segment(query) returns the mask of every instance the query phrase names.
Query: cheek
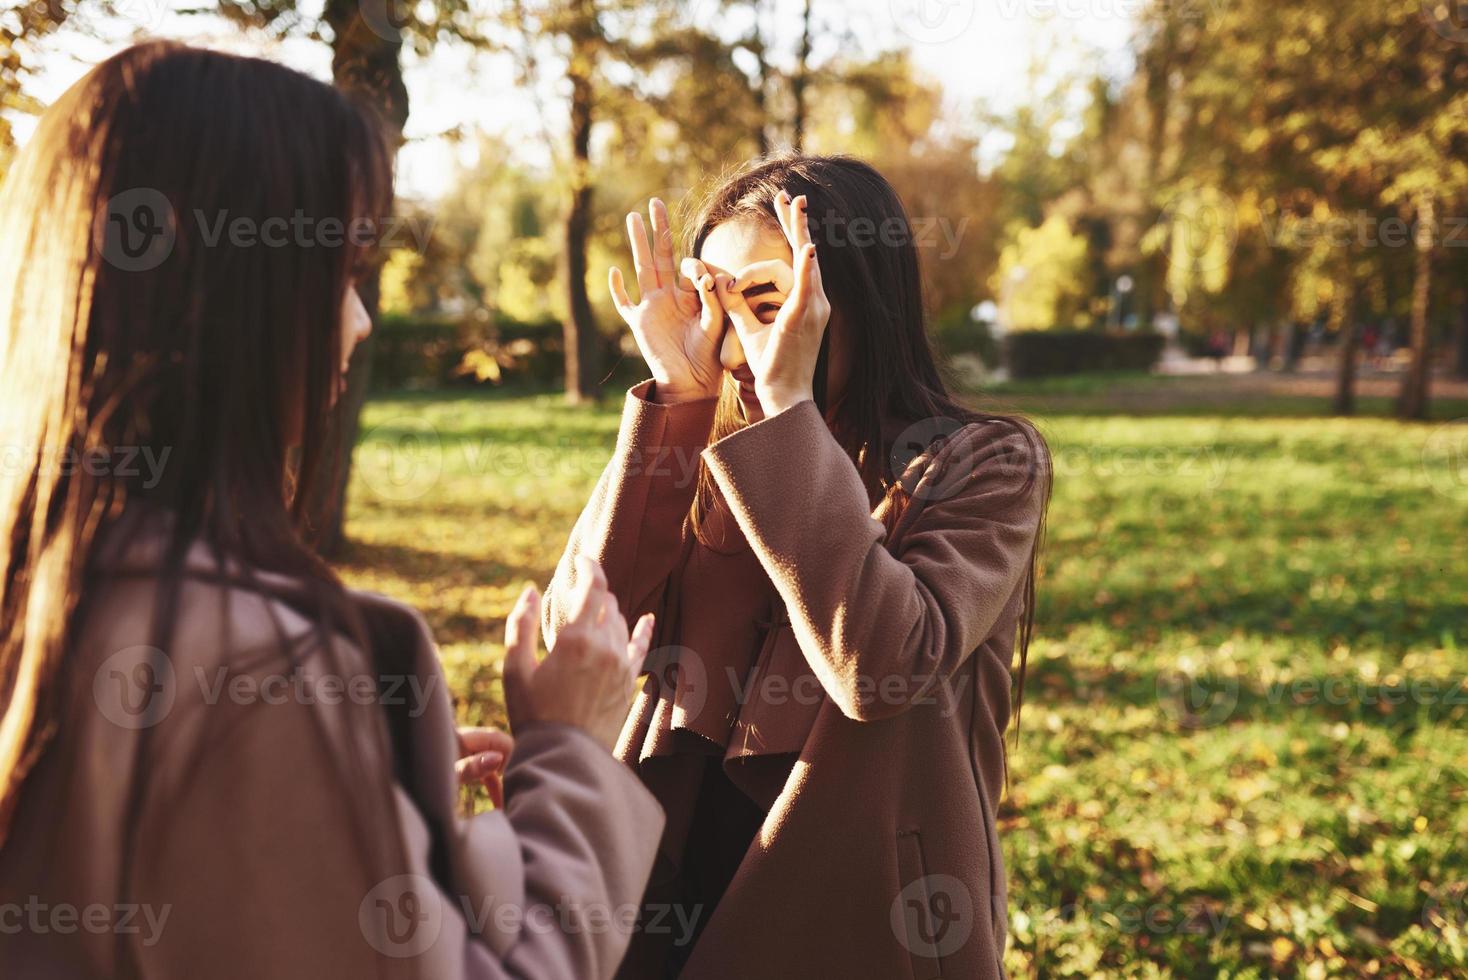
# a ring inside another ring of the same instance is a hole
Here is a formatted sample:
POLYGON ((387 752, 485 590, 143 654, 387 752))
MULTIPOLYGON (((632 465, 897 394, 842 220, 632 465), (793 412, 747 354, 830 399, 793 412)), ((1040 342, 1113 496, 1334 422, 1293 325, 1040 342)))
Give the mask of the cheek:
POLYGON ((344 300, 342 315, 342 331, 341 342, 343 357, 349 357, 356 346, 371 333, 371 319, 355 289, 351 289, 344 300))

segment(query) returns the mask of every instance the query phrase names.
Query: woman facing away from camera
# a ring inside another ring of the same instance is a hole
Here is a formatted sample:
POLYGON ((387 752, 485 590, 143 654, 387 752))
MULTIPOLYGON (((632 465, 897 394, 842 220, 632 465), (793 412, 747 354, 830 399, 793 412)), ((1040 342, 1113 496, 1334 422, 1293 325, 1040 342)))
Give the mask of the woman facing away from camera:
POLYGON ((1001 976, 1007 913, 995 812, 1007 775, 1002 735, 1019 698, 1034 606, 1035 559, 1049 491, 1048 456, 1040 436, 1023 420, 968 411, 946 393, 925 335, 918 256, 903 205, 879 172, 849 157, 793 157, 753 166, 718 187, 696 224, 689 257, 677 266, 665 205, 652 201, 650 240, 640 214, 628 216, 639 297, 634 303, 616 269, 610 289, 654 375, 627 396, 615 453, 576 526, 546 598, 546 636, 559 636, 580 583, 579 560, 595 557, 624 608, 659 615, 647 677, 616 747, 663 803, 669 819, 646 901, 697 925, 694 943, 651 918, 634 940, 620 976, 637 980, 744 980, 751 977, 984 978, 1001 976), (1019 687, 1010 683, 1018 645, 1019 687))
POLYGON ((354 286, 372 245, 343 231, 380 222, 390 201, 389 151, 370 120, 330 87, 268 62, 151 43, 105 61, 51 108, 0 190, 0 440, 9 455, 0 482, 0 711, 0 970, 6 977, 299 978, 399 976, 562 980, 611 977, 621 958, 646 884, 664 819, 653 797, 610 751, 627 709, 652 622, 629 632, 595 565, 583 562, 556 649, 536 666, 538 598, 527 589, 507 626, 506 703, 515 734, 455 729, 445 683, 422 619, 406 606, 347 590, 302 542, 301 515, 323 465, 325 430, 353 347, 371 328, 354 286), (489 777, 504 807, 460 820, 458 781, 489 777), (212 244, 206 231, 227 217, 270 245, 212 244))

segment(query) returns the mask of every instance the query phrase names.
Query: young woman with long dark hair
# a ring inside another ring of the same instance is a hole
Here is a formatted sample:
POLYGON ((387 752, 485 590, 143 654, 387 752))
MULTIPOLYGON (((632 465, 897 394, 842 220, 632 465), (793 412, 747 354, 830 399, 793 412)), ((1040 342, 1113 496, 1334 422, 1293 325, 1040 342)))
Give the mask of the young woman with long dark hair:
POLYGON ((641 897, 663 821, 654 799, 611 753, 651 631, 648 619, 630 635, 596 565, 585 562, 558 647, 536 667, 537 595, 524 593, 507 627, 506 704, 516 737, 479 729, 456 734, 445 682, 421 616, 384 598, 348 591, 305 543, 304 508, 329 461, 326 435, 351 351, 372 326, 354 289, 390 203, 390 155, 374 122, 333 88, 271 63, 155 42, 128 50, 95 68, 48 111, 0 190, 0 566, 0 970, 6 977, 298 978, 396 976, 550 979, 610 977, 631 929, 614 915, 641 897), (503 808, 460 820, 455 777, 498 780, 504 757, 503 808))
POLYGON ((640 213, 628 216, 640 298, 634 303, 618 270, 611 272, 610 290, 654 374, 628 394, 616 451, 576 527, 546 599, 546 636, 559 635, 586 555, 598 559, 624 608, 660 616, 648 675, 616 748, 661 800, 669 817, 648 897, 697 922, 696 942, 680 944, 670 930, 646 929, 636 938, 620 976, 634 980, 744 980, 751 977, 987 978, 1001 976, 1007 908, 995 812, 1007 776, 1003 735, 1018 702, 1034 608, 1036 552, 1049 490, 1048 456, 1039 434, 1022 419, 971 411, 946 393, 925 333, 918 254, 903 204, 877 170, 847 157, 790 157, 753 166, 721 184, 704 209, 680 268, 665 205, 652 201, 650 240, 640 213), (1016 651, 1020 683, 1010 684, 1016 651))

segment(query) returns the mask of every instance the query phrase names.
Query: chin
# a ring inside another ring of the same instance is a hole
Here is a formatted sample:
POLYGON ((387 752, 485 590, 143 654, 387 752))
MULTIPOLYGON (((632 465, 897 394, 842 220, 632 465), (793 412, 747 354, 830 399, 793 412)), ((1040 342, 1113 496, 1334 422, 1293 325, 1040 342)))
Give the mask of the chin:
POLYGON ((761 420, 764 416, 764 412, 752 385, 736 381, 737 393, 747 419, 752 422, 761 420))

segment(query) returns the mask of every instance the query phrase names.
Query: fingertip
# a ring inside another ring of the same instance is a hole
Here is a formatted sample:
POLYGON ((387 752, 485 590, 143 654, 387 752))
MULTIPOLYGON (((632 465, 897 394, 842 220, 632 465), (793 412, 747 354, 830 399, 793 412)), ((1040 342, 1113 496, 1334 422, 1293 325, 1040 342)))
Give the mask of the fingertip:
POLYGON ((511 618, 517 618, 522 615, 530 606, 532 602, 531 596, 534 589, 533 585, 527 583, 518 595, 512 607, 511 618))
POLYGON ((606 578, 603 569, 593 558, 581 553, 577 558, 578 572, 585 578, 588 588, 600 589, 606 587, 606 578))

